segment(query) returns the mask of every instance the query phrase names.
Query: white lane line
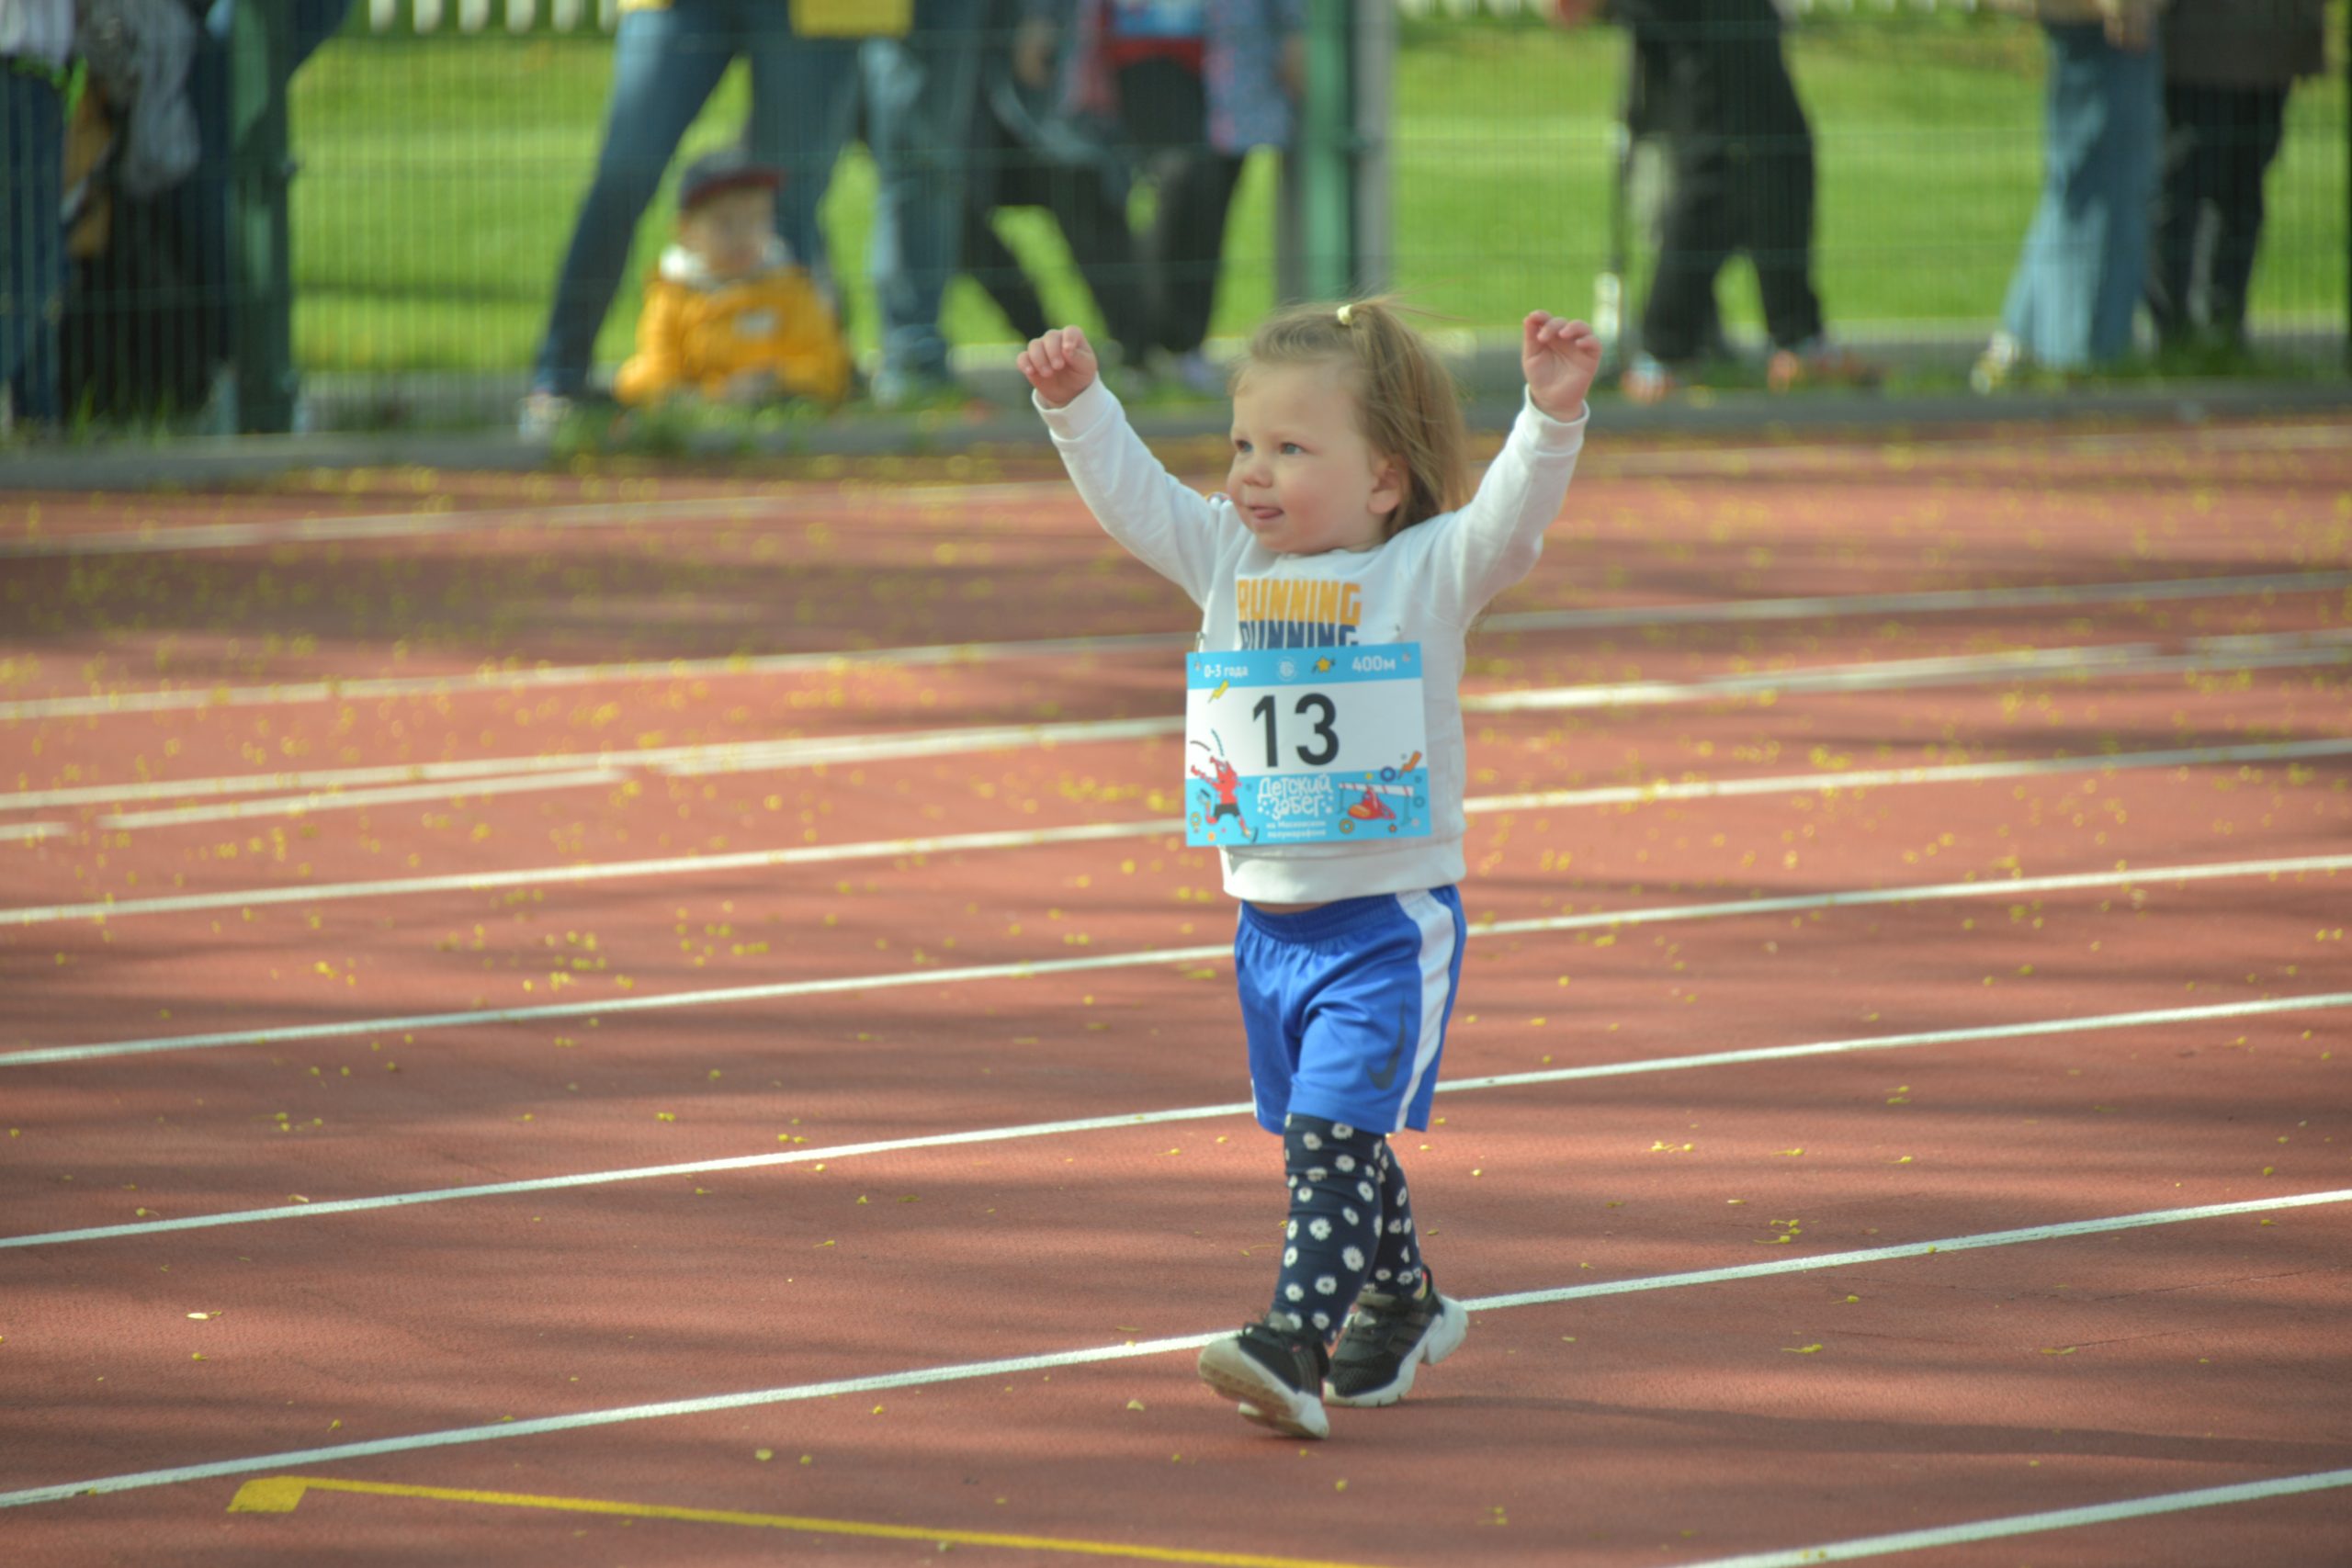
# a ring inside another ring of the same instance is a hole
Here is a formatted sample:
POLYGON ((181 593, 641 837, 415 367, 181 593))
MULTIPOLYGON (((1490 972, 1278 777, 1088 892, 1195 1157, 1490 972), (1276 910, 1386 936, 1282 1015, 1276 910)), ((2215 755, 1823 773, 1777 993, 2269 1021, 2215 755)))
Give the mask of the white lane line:
MULTIPOLYGON (((2097 677, 2352 664, 2352 628, 2304 633, 2198 640, 2188 653, 2168 653, 2146 644, 2099 645, 1737 673, 1681 682, 1640 682, 1476 694, 1462 699, 1465 714, 1644 706, 1758 696, 1891 690, 2043 679, 2076 682, 2097 677)), ((1016 727, 999 730, 959 729, 745 743, 664 763, 658 770, 670 776, 696 777, 1035 745, 1068 745, 1176 734, 1183 721, 1170 717, 1016 727)))
POLYGON ((1463 700, 1464 712, 1506 712, 1644 705, 1718 700, 1745 695, 1879 691, 2052 678, 2071 681, 2229 669, 2296 667, 2321 664, 2352 664, 2352 629, 2335 629, 2311 634, 2287 634, 2253 646, 2200 647, 2181 654, 2136 644, 2035 649, 1973 656, 1951 656, 1706 677, 1690 682, 1657 682, 1489 694, 1463 700))
POLYGON ((1910 1551, 2120 1521, 2169 1513, 2298 1495, 2352 1485, 2352 1468, 2159 1495, 2119 1501, 1857 1539, 1809 1547, 1750 1553, 1688 1564, 1682 1568, 1803 1568, 1809 1564, 1855 1561, 1910 1551))
MULTIPOLYGON (((62 1245, 495 1197, 504 1197, 644 1180, 747 1170, 862 1156, 1063 1135, 1245 1114, 1251 1109, 1246 1101, 1112 1115, 676 1163, 243 1210, 0 1237, 0 1250, 62 1245)), ((1440 1082, 1437 1093, 1461 1093, 1937 1045, 2222 1021, 2352 1006, 2352 991, 2250 1001, 1951 1029, 1609 1063, 1440 1082)))
POLYGON ((62 835, 68 830, 65 824, 47 821, 0 825, 0 841, 27 841, 62 835))
MULTIPOLYGON (((1167 818, 729 852, 460 874, 0 908, 0 927, 255 907, 689 874, 858 860, 1041 847, 1181 833, 1182 819, 1167 818)), ((1464 802, 1469 816, 1494 812, 1979 782, 1996 779, 2320 758, 2352 754, 2352 739, 2329 739, 1966 764, 1707 781, 1679 781, 1484 797, 1464 802)))
POLYGON ((1186 649, 1195 640, 1191 634, 1130 634, 988 643, 933 645, 854 651, 828 651, 471 671, 427 676, 367 678, 240 687, 192 686, 0 703, 0 718, 84 716, 231 706, 271 705, 448 694, 472 691, 521 691, 609 682, 687 680, 978 663, 1000 658, 1048 658, 1186 649))
MULTIPOLYGON (((1227 1328, 1197 1334, 662 1402, 593 1410, 104 1476, 0 1493, 0 1509, 375 1456, 582 1430, 647 1420, 694 1416, 1152 1357, 1194 1349, 1231 1331, 1227 1328)), ((1472 1312, 1498 1311, 1603 1296, 1717 1284, 1906 1260, 1961 1251, 2062 1240, 2352 1201, 2352 1190, 2335 1190, 2241 1201, 2139 1213, 1823 1255, 1465 1300, 1472 1312)))
POLYGON ((377 785, 467 780, 556 769, 618 768, 667 771, 673 765, 755 748, 802 747, 808 765, 847 761, 863 761, 928 750, 933 737, 969 737, 968 743, 950 745, 949 750, 1007 749, 1141 738, 1169 730, 1169 722, 1155 718, 941 729, 794 739, 734 741, 572 753, 501 756, 454 761, 408 763, 72 787, 0 795, 0 812, 139 800, 212 797, 282 790, 323 792, 377 785))
MULTIPOLYGON (((430 676, 384 677, 244 686, 191 686, 0 702, 0 720, 363 700, 480 690, 525 690, 608 682, 707 679, 880 668, 992 663, 1005 660, 1163 651, 1191 648, 1192 633, 1168 633, 920 646, 888 649, 474 671, 430 676)), ((1674 625, 1743 624, 1873 615, 1939 614, 1984 609, 2025 609, 2333 592, 2352 586, 2352 571, 2339 570, 1988 589, 1927 591, 1513 613, 1490 615, 1481 625, 1485 632, 1513 633, 1674 625)))
POLYGON ((630 777, 627 773, 610 769, 591 769, 507 777, 492 776, 443 784, 343 791, 322 791, 227 804, 118 814, 99 818, 96 827, 107 829, 131 829, 259 817, 300 816, 322 811, 431 801, 460 804, 474 797, 617 784, 630 777))
MULTIPOLYGON (((717 519, 775 524, 797 523, 810 510, 840 512, 856 505, 855 493, 825 484, 783 493, 550 505, 518 504, 468 512, 402 513, 139 528, 0 539, 0 558, 182 553, 272 545, 420 538, 458 533, 537 531, 641 525, 717 519)), ((1068 497, 1069 486, 1046 481, 1012 481, 997 483, 895 486, 896 498, 910 504, 1068 497)))
POLYGON ((1786 793, 1858 791, 1884 787, 1964 783, 2091 772, 2119 772, 2240 762, 2293 761, 2352 754, 2352 740, 2328 739, 2020 760, 2017 761, 1716 780, 1657 781, 1652 784, 1477 797, 1464 805, 1468 815, 1540 808, 1737 797, 1786 793))
MULTIPOLYGON (((944 969, 928 969, 516 1008, 375 1019, 66 1046, 35 1047, 0 1054, 0 1067, 74 1062, 226 1045, 278 1043, 377 1032, 556 1020, 839 993, 954 984, 1201 962, 1228 953, 1228 943, 944 969)), ((1567 915, 1473 925, 1470 936, 1532 934, 1824 909, 2114 887, 2135 887, 2228 878, 2298 876, 2352 869, 2352 856, 2338 855, 2182 865, 1826 893, 1567 915)))
POLYGON ((1480 627, 1497 633, 1669 625, 1751 623, 1872 615, 1917 615, 1994 609, 2058 608, 2106 604, 2157 603, 2213 597, 2335 591, 2352 586, 2352 570, 2057 585, 2028 585, 1994 589, 1927 591, 1518 613, 1488 616, 1480 627))
MULTIPOLYGON (((1178 716, 1156 716, 736 741, 590 753, 556 754, 115 785, 84 786, 0 795, 0 811, 102 802, 246 793, 257 789, 335 789, 386 783, 473 778, 552 769, 635 768, 677 777, 778 771, 926 756, 1113 742, 1173 735, 1182 728, 1178 716)), ((1465 712, 1625 707, 1810 693, 1865 691, 2046 678, 2075 681, 2090 674, 2120 675, 2352 663, 2352 629, 2200 640, 2188 654, 2165 654, 2147 645, 2098 646, 1731 674, 1686 682, 1641 682, 1472 695, 1463 703, 1465 712)), ((208 820, 191 809, 182 821, 208 820)))
POLYGON ((264 545, 413 539, 462 532, 608 526, 742 515, 747 520, 783 510, 780 499, 744 496, 539 508, 518 506, 470 512, 394 513, 137 528, 0 540, 0 559, 145 554, 179 554, 264 545))
MULTIPOLYGON (((745 740, 654 748, 130 783, 0 794, 0 812, 147 799, 213 796, 271 790, 325 790, 560 769, 622 767, 656 770, 673 776, 788 769, 924 755, 1106 742, 1173 734, 1182 728, 1180 717, 1158 716, 745 740)), ((1471 695, 1463 702, 1466 712, 1504 712, 1525 708, 1602 708, 1727 699, 1770 693, 1865 690, 2032 678, 2074 679, 2095 667, 2101 675, 2352 662, 2352 629, 2318 632, 2196 639, 2185 654, 2165 654, 2146 644, 2110 645, 1737 673, 1687 682, 1635 682, 1471 695)))
POLYGON ((466 874, 295 887, 254 889, 216 895, 190 895, 33 908, 0 909, 0 927, 85 918, 105 920, 126 916, 533 886, 543 886, 875 858, 878 855, 917 855, 1130 838, 1183 830, 1178 819, 1162 822, 1102 824, 1039 830, 1018 830, 886 841, 876 841, 643 861, 543 867, 516 872, 466 874))

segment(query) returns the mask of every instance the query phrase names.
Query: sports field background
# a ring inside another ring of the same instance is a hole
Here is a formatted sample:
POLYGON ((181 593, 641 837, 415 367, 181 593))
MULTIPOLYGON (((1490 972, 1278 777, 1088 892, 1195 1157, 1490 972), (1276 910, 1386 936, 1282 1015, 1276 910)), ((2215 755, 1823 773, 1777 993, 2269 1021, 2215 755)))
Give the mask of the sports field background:
MULTIPOLYGON (((521 372, 530 359, 568 231, 596 152, 613 46, 598 33, 370 35, 363 13, 298 76, 292 97, 297 355, 307 370, 521 372)), ((1791 34, 1792 66, 1815 130, 1821 175, 1816 265, 1832 326, 1884 341, 1989 331, 2038 191, 2042 51, 2039 30, 2006 17, 1864 10, 1810 18, 1791 34)), ((1393 131, 1396 286, 1473 330, 1505 323, 1533 304, 1582 313, 1607 251, 1611 128, 1622 87, 1625 38, 1613 27, 1564 32, 1529 20, 1433 19, 1400 23, 1393 131)), ((2340 4, 2330 17, 2335 71, 2293 94, 2287 141, 2269 180, 2270 219, 2254 298, 2257 330, 2340 337, 2346 311, 2347 177, 2340 4)), ((1238 333, 1272 300, 1276 164, 1263 153, 1252 162, 1229 228, 1215 332, 1238 333)), ((827 225, 854 334, 870 348, 873 319, 864 264, 873 181, 862 151, 853 143, 827 199, 827 225)), ((1048 305, 1080 321, 1092 319, 1050 220, 1022 210, 998 220, 1013 245, 1049 270, 1048 305)), ((666 188, 638 234, 638 254, 598 344, 601 363, 626 355, 641 278, 671 223, 666 188)), ((948 335, 960 344, 1007 341, 1010 330, 975 285, 960 279, 948 300, 948 335)), ((748 82, 739 66, 688 136, 687 152, 730 139, 743 120, 748 82)), ((1755 322, 1753 285, 1736 265, 1723 295, 1735 328, 1755 322)))

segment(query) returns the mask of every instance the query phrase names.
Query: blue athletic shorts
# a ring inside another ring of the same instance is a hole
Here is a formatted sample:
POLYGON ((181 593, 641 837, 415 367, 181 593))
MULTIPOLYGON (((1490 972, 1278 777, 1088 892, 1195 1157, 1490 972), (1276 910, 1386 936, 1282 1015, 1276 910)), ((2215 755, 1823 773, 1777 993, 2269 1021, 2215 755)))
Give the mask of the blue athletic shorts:
POLYGON ((1256 1118, 1266 1130, 1280 1133, 1285 1114, 1295 1111, 1385 1134, 1406 1127, 1427 1129, 1447 1025, 1459 983, 1466 926, 1456 887, 1347 899, 1297 914, 1275 915, 1242 904, 1235 941, 1237 983, 1248 1040, 1256 1118))

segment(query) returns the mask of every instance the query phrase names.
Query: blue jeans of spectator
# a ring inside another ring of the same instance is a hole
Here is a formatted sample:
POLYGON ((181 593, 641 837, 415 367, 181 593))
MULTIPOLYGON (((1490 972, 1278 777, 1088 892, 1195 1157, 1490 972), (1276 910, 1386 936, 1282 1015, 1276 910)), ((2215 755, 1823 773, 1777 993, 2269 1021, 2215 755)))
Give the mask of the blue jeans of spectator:
POLYGON ((2162 60, 2157 47, 2135 52, 2111 46, 2098 24, 2049 26, 2044 184, 2004 307, 2004 327, 2031 360, 2057 369, 2082 369, 2120 357, 2131 348, 2132 319, 2148 275, 2150 209, 2161 147, 2162 60))
POLYGON ((61 221, 63 102, 58 85, 46 76, 0 60, 0 387, 8 389, 17 416, 48 423, 61 419, 59 331, 62 314, 64 277, 63 235, 61 221))
POLYGON ((561 266, 532 382, 534 389, 575 396, 585 388, 596 337, 627 267, 638 227, 685 133, 736 57, 747 59, 752 77, 752 105, 747 138, 752 155, 788 174, 778 200, 777 231, 799 260, 822 277, 830 276, 817 214, 834 160, 846 139, 856 47, 853 40, 796 38, 784 0, 673 0, 668 7, 629 10, 621 17, 615 49, 613 82, 597 165, 561 266))
POLYGON ((906 38, 869 39, 861 50, 869 145, 876 164, 877 188, 869 264, 882 317, 883 380, 946 377, 948 346, 938 321, 947 285, 959 267, 968 147, 975 133, 983 6, 977 0, 918 0, 912 29, 906 38))

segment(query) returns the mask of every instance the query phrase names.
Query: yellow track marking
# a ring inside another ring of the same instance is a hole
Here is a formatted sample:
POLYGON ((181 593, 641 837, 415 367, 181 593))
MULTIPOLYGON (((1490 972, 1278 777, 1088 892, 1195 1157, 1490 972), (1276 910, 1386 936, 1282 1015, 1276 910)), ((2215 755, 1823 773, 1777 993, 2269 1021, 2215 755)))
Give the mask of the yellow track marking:
POLYGON ((244 1483, 229 1506, 231 1512, 286 1513, 294 1510, 308 1491, 325 1491, 639 1518, 720 1524, 837 1535, 1043 1551, 1150 1562, 1209 1565, 1213 1568, 1371 1568, 1366 1564, 1145 1546, 1115 1542, 918 1527, 604 1500, 277 1475, 244 1483))

